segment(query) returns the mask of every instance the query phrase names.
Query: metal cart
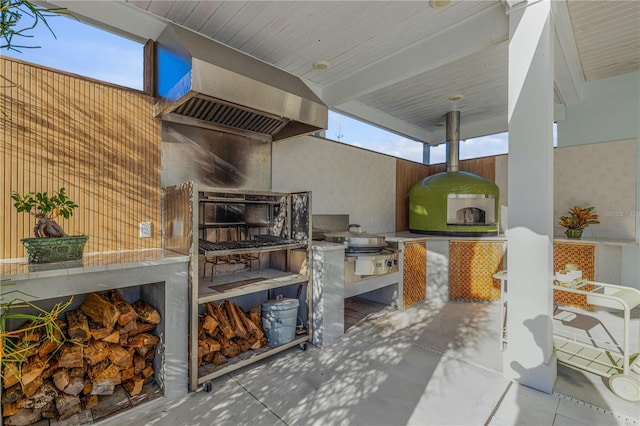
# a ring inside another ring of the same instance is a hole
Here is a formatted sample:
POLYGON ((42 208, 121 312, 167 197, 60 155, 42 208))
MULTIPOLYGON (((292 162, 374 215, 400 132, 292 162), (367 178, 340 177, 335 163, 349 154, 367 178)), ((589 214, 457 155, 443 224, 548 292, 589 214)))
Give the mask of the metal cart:
POLYGON ((623 337, 620 353, 597 347, 593 343, 580 341, 574 338, 558 335, 558 329, 554 328, 553 342, 558 361, 564 364, 596 374, 609 379, 609 386, 613 393, 623 399, 635 402, 640 400, 640 382, 637 375, 640 374, 640 358, 638 354, 640 347, 640 341, 631 356, 630 343, 630 320, 631 310, 640 304, 640 291, 634 288, 586 280, 582 280, 573 286, 567 287, 555 284, 554 289, 586 296, 586 303, 599 307, 623 311, 623 337))

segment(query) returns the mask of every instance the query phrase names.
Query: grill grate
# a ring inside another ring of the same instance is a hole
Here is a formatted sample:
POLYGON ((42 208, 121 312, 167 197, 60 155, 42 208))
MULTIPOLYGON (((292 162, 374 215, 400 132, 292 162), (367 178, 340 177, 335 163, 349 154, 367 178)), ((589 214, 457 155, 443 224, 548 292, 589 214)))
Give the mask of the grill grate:
POLYGON ((277 248, 293 247, 301 245, 301 241, 281 238, 279 237, 269 236, 273 238, 263 238, 252 240, 226 241, 222 242, 212 242, 205 240, 199 240, 199 251, 207 256, 216 256, 232 254, 251 253, 257 249, 261 250, 269 248, 277 248))
POLYGON ((197 96, 191 98, 181 105, 176 108, 175 112, 182 115, 212 123, 247 131, 274 136, 287 122, 285 119, 260 113, 211 98, 206 98, 197 96))

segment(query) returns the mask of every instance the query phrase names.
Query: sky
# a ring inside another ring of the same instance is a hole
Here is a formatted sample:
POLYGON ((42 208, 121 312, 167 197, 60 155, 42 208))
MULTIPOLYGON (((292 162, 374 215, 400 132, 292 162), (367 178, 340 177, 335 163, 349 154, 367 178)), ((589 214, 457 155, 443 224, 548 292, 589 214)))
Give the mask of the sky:
MULTIPOLYGON (((143 45, 69 18, 56 16, 46 19, 54 34, 45 25, 40 25, 28 33, 31 37, 14 38, 13 44, 32 46, 34 48, 19 48, 20 52, 1 49, 0 55, 4 55, 132 88, 142 90, 143 84, 143 45)), ((325 133, 325 138, 421 163, 423 158, 423 147, 421 143, 358 121, 346 116, 330 111, 328 128, 325 133)), ((507 153, 508 138, 506 133, 477 138, 464 140, 460 144, 460 159, 466 159, 507 153)), ((430 164, 445 162, 445 144, 430 148, 430 164)))
POLYGON ((139 43, 126 39, 66 17, 57 16, 48 18, 47 21, 54 34, 44 25, 38 25, 29 33, 32 37, 14 37, 11 44, 18 45, 34 46, 30 48, 19 48, 20 52, 4 49, 0 50, 0 54, 62 70, 90 77, 141 90, 143 86, 143 45, 139 43))

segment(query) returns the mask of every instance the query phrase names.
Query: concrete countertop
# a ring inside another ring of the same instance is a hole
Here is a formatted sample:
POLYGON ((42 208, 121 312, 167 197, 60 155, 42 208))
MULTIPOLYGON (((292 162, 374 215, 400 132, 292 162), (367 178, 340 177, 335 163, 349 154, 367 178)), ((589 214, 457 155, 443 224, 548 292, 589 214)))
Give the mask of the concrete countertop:
POLYGON ((435 241, 450 240, 473 241, 481 240, 492 241, 499 241, 506 240, 506 237, 503 233, 496 236, 488 236, 490 237, 482 236, 465 237, 451 236, 441 236, 412 233, 408 231, 404 231, 402 232, 398 232, 382 234, 381 235, 385 236, 387 241, 396 242, 403 242, 421 240, 430 240, 435 241))
POLYGON ((570 239, 565 237, 554 237, 554 242, 579 243, 587 244, 608 245, 624 246, 629 245, 637 245, 636 241, 630 240, 621 240, 601 238, 583 238, 578 240, 574 239, 570 239))
MULTIPOLYGON (((440 236, 428 235, 404 231, 402 232, 387 233, 379 234, 386 237, 386 241, 397 242, 403 242, 419 240, 446 241, 452 240, 469 241, 507 241, 506 234, 500 234, 496 236, 490 236, 486 237, 480 236, 474 237, 440 236)), ((610 245, 626 246, 627 245, 638 245, 634 240, 623 240, 600 238, 583 238, 579 240, 571 239, 561 236, 553 236, 553 242, 582 243, 587 244, 610 245)))
POLYGON ((24 259, 0 260, 0 275, 3 280, 18 281, 39 278, 55 277, 116 270, 149 266, 165 265, 174 263, 189 262, 190 256, 162 249, 148 249, 144 250, 137 250, 110 252, 85 253, 82 259, 70 261, 39 264, 30 264, 24 259))

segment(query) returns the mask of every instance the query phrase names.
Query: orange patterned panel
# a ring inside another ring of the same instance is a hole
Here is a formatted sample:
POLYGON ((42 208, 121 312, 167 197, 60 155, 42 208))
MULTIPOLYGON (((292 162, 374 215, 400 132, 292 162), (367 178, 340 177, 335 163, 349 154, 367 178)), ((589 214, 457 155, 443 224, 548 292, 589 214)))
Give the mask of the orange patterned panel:
POLYGON ((427 252, 426 248, 425 241, 417 241, 404 244, 404 290, 403 292, 404 308, 426 300, 426 256, 427 252))
MULTIPOLYGON (((564 269, 567 263, 572 263, 577 265, 582 271, 582 279, 595 280, 595 245, 586 243, 554 242, 554 273, 564 269)), ((592 311, 594 307, 586 302, 586 296, 567 292, 559 290, 554 290, 554 303, 560 305, 572 306, 592 311)), ((582 290, 588 291, 591 289, 583 286, 582 290)))
POLYGON ((500 299, 500 280, 493 278, 493 274, 503 269, 504 247, 504 241, 451 241, 449 248, 449 299, 453 301, 495 301, 500 299))

